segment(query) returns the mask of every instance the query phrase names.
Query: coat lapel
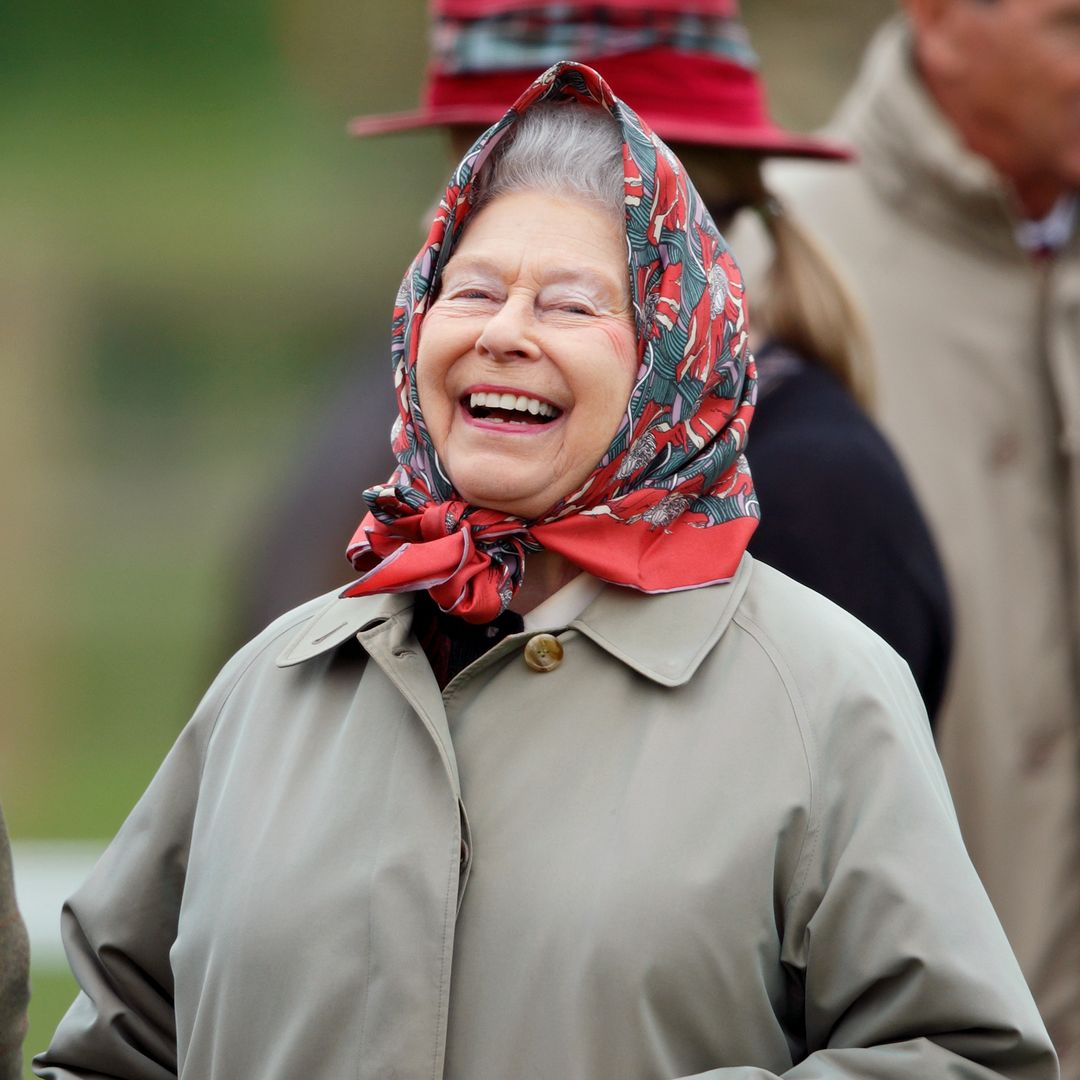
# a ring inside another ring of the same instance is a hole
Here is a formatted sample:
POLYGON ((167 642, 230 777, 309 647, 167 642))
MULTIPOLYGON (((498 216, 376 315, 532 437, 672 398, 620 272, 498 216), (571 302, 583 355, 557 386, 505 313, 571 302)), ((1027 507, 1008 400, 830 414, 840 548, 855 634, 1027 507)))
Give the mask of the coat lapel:
POLYGON ((440 691, 424 654, 410 634, 414 599, 411 592, 354 597, 337 596, 300 630, 276 661, 277 667, 288 667, 303 663, 337 648, 351 638, 355 638, 416 712, 435 743, 456 796, 460 797, 460 780, 440 691))
POLYGON ((625 588, 609 586, 570 625, 613 656, 658 684, 673 687, 686 684, 727 628, 749 583, 753 568, 753 558, 745 553, 733 578, 724 584, 662 594, 648 595, 625 588))

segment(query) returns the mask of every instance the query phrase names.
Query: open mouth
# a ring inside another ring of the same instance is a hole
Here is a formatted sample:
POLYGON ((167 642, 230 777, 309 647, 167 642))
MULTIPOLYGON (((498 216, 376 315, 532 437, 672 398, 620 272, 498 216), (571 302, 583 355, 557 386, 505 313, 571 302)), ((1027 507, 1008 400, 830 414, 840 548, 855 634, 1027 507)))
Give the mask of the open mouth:
POLYGON ((467 394, 462 399, 462 405, 472 418, 490 423, 509 423, 539 426, 551 423, 561 415, 561 410, 548 402, 533 397, 509 393, 480 391, 467 394))

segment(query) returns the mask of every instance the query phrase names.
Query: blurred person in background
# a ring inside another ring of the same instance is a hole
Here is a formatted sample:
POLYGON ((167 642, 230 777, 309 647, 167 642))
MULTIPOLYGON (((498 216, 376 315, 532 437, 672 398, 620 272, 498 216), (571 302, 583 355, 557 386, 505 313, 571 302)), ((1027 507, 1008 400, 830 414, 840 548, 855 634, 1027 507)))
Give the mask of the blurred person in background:
POLYGON ((3 813, 0 809, 0 1080, 18 1080, 22 1075, 22 1045, 27 1031, 27 1010, 30 998, 29 949, 27 932, 16 903, 10 845, 3 813))
MULTIPOLYGON (((1080 415, 1080 0, 905 0, 902 14, 882 29, 828 132, 856 146, 856 164, 823 169, 811 163, 776 163, 767 178, 843 269, 865 308, 879 370, 880 415, 913 478, 942 549, 956 610, 957 636, 950 687, 939 719, 938 742, 970 852, 1013 943, 1061 1055, 1065 1080, 1080 1080, 1080 415)), ((733 241, 741 253, 751 246, 746 235, 733 241)))
MULTIPOLYGON (((872 364, 861 317, 846 288, 817 245, 769 192, 762 179, 761 162, 772 157, 844 159, 844 145, 783 131, 768 115, 764 91, 736 0, 521 5, 517 0, 439 1, 432 9, 431 58, 421 108, 407 113, 360 118, 351 125, 355 135, 367 136, 434 126, 447 128, 454 154, 461 155, 485 126, 497 120, 513 89, 568 54, 578 55, 620 86, 626 99, 680 155, 720 228, 742 207, 759 212, 776 244, 768 280, 757 293, 754 316, 765 343, 757 350, 761 403, 749 456, 765 514, 750 546, 751 553, 830 598, 883 636, 909 662, 932 720, 944 691, 951 637, 951 618, 944 575, 921 512, 894 454, 866 413, 874 396, 872 364)), ((313 448, 270 518, 254 559, 245 562, 241 588, 241 636, 246 639, 294 603, 346 579, 340 541, 363 483, 389 472, 384 435, 395 412, 389 395, 360 363, 314 434, 313 448)))
POLYGON ((898 655, 849 614, 745 553, 759 510, 743 452, 758 390, 740 272, 676 157, 588 66, 561 62, 530 86, 455 169, 426 240, 404 279, 393 312, 396 472, 364 494, 368 510, 349 547, 359 581, 282 617, 228 663, 115 841, 64 911, 65 944, 84 990, 35 1065, 42 1077, 471 1080, 671 1080, 674 1076, 740 1080, 1055 1080, 1056 1061, 1036 1009, 962 843, 916 687, 898 655))

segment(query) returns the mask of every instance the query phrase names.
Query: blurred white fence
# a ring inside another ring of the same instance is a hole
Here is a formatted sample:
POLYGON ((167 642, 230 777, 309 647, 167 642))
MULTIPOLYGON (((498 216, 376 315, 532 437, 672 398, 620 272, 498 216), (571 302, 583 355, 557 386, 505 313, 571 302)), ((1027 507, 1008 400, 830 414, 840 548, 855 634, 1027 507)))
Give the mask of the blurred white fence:
POLYGON ((31 956, 34 967, 51 968, 65 968, 66 962, 60 935, 60 912, 63 903, 85 879, 105 848, 105 841, 53 841, 13 841, 12 849, 17 901, 30 937, 31 956))

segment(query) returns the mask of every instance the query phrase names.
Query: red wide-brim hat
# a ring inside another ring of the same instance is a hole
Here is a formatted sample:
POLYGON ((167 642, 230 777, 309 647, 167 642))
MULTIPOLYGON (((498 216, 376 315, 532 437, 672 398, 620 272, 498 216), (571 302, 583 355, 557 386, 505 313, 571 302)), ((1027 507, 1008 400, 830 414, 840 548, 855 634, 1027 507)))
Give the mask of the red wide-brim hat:
POLYGON ((665 140, 756 151, 764 154, 844 160, 851 157, 851 150, 840 143, 787 131, 771 119, 759 70, 734 0, 608 0, 604 3, 564 0, 556 5, 526 0, 435 0, 432 6, 432 52, 419 109, 355 118, 348 127, 353 135, 364 136, 450 125, 490 125, 502 117, 507 107, 533 79, 559 59, 572 59, 596 69, 627 103, 665 140))

